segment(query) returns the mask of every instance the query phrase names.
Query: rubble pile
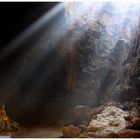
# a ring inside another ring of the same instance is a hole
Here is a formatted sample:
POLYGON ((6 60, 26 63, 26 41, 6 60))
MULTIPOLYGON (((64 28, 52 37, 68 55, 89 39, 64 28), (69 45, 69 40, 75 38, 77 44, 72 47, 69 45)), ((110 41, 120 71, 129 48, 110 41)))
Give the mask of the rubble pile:
MULTIPOLYGON (((137 103, 129 102, 129 104, 126 102, 123 104, 113 102, 109 102, 109 103, 103 105, 95 108, 90 109, 88 108, 87 110, 89 116, 89 111, 92 116, 88 124, 84 124, 85 121, 84 118, 78 126, 73 126, 75 125, 64 127, 62 128, 63 136, 64 137, 71 137, 90 138, 128 138, 130 137, 135 138, 140 137, 140 115, 139 108, 137 103), (95 109, 99 111, 97 113, 93 113, 95 109)), ((78 112, 78 117, 80 117, 80 113, 78 112)), ((86 108, 87 108, 87 107, 83 107, 86 108)), ((77 113, 75 113, 76 114, 77 116, 77 113)), ((82 118, 82 113, 81 116, 82 118)))

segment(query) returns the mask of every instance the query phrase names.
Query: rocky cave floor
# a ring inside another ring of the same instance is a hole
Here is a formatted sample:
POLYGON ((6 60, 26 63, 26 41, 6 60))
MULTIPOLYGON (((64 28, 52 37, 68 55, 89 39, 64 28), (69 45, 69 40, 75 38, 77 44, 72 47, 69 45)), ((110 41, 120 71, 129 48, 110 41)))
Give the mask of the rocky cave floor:
POLYGON ((11 135, 12 138, 58 138, 63 136, 62 132, 61 132, 60 128, 53 128, 37 127, 31 127, 33 128, 29 127, 31 128, 27 127, 24 127, 19 130, 12 132, 11 135))
POLYGON ((140 105, 140 99, 136 97, 136 99, 122 103, 111 101, 100 106, 94 108, 90 108, 86 106, 78 106, 74 109, 74 113, 77 120, 81 120, 81 124, 80 122, 79 125, 72 125, 64 127, 61 129, 63 133, 63 137, 71 137, 90 138, 140 138, 140 108, 139 103, 140 105))
POLYGON ((40 138, 44 137, 49 138, 140 138, 140 108, 139 103, 140 105, 140 99, 138 98, 136 99, 131 101, 127 101, 123 103, 120 103, 112 101, 109 102, 99 106, 98 107, 90 108, 87 106, 82 105, 78 105, 75 107, 73 109, 72 119, 67 122, 62 122, 62 119, 61 121, 62 125, 55 127, 31 127, 22 127, 19 129, 15 131, 11 132, 11 137, 16 138, 40 138))

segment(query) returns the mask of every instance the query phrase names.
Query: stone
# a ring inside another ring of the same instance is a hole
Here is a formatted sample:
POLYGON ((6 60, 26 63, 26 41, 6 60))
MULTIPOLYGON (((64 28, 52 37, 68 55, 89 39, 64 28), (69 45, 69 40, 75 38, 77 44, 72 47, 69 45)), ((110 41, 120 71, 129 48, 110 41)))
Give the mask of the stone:
POLYGON ((79 136, 81 138, 117 138, 118 137, 117 134, 113 133, 114 132, 110 133, 106 133, 108 132, 104 133, 106 132, 101 133, 87 132, 88 133, 84 133, 79 136))
POLYGON ((89 133, 83 133, 78 137, 81 138, 89 138, 91 137, 87 134, 89 133))
POLYGON ((79 137, 81 133, 81 132, 80 128, 76 127, 72 125, 71 126, 65 127, 64 126, 61 130, 63 134, 63 137, 68 138, 72 138, 79 137))
POLYGON ((93 129, 93 131, 98 130, 100 131, 101 130, 107 131, 114 132, 125 129, 127 125, 127 123, 125 119, 126 116, 128 116, 128 112, 126 112, 119 108, 114 106, 109 106, 105 108, 101 113, 97 115, 96 119, 92 119, 87 130, 90 131, 93 129))
POLYGON ((100 131, 100 133, 96 133, 95 136, 95 138, 117 138, 118 137, 117 134, 113 132, 108 132, 110 131, 106 132, 108 131, 100 131))
POLYGON ((85 132, 83 133, 78 137, 83 138, 140 138, 140 131, 136 130, 129 129, 125 129, 120 131, 114 132, 106 131, 92 132, 85 132))
POLYGON ((112 101, 108 102, 105 104, 105 107, 109 106, 113 106, 117 107, 121 109, 124 109, 124 105, 118 102, 112 101))
POLYGON ((124 130, 123 130, 116 133, 118 137, 119 138, 140 138, 140 131, 136 130, 128 129, 124 130))
POLYGON ((130 127, 128 128, 131 128, 135 129, 140 130, 140 114, 133 113, 132 112, 129 116, 130 127))
POLYGON ((89 126, 85 128, 85 131, 88 132, 95 132, 99 130, 102 130, 102 127, 99 127, 89 126))
POLYGON ((131 137, 138 138, 140 135, 140 126, 140 115, 137 109, 138 106, 135 107, 137 108, 132 110, 132 107, 137 104, 135 104, 132 100, 130 104, 130 102, 126 102, 125 105, 126 105, 131 109, 127 110, 125 107, 125 106, 119 103, 113 102, 112 101, 105 104, 95 108, 90 109, 90 114, 91 112, 92 116, 91 120, 87 126, 82 124, 81 125, 80 124, 78 129, 81 128, 80 132, 82 132, 76 135, 73 131, 74 126, 67 127, 67 135, 65 132, 65 137, 70 137, 89 138, 127 138, 131 137))

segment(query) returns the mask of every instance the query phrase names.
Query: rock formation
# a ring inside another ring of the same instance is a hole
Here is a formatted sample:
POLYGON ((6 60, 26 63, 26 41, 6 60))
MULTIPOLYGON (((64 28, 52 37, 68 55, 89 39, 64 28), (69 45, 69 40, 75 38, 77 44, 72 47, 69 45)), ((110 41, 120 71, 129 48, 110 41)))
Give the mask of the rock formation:
MULTIPOLYGON (((140 127, 140 123, 139 104, 133 101, 128 103, 132 105, 129 106, 126 101, 124 104, 122 104, 115 102, 110 102, 101 106, 97 107, 99 111, 98 112, 97 114, 92 114, 91 120, 86 125, 82 125, 85 119, 81 114, 81 119, 83 119, 79 125, 75 126, 70 126, 64 127, 62 128, 63 136, 66 137, 71 137, 90 138, 129 138, 127 137, 135 138, 140 137, 140 130, 139 132, 140 127), (72 134, 74 130, 76 134, 72 134), (134 108, 135 106, 135 110, 134 108), (76 132, 75 130, 76 128, 76 132)), ((94 108, 89 111, 93 112, 94 108)))

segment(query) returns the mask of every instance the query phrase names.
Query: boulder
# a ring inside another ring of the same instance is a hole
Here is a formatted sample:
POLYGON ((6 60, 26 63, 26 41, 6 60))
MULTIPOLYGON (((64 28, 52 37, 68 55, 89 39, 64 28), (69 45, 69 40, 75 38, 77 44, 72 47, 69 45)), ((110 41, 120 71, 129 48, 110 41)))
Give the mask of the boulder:
POLYGON ((121 104, 121 103, 113 101, 110 101, 106 103, 97 107, 91 108, 90 111, 90 115, 92 116, 96 116, 96 115, 101 113, 103 110, 109 106, 113 106, 123 109, 124 107, 125 106, 121 104))
POLYGON ((71 126, 65 127, 64 126, 61 130, 63 134, 63 137, 68 138, 72 138, 79 137, 81 133, 81 132, 80 128, 76 127, 72 125, 71 126))
POLYGON ((88 127, 90 128, 89 131, 93 130, 91 129, 96 130, 96 129, 103 130, 113 132, 114 132, 125 129, 127 124, 126 120, 125 119, 126 116, 128 116, 128 112, 126 112, 121 109, 114 106, 109 106, 104 109, 106 110, 104 110, 99 114, 97 115, 96 119, 92 119, 88 127))
MULTIPOLYGON (((75 115, 78 120, 78 118, 82 119, 81 118, 86 120, 85 117, 87 114, 91 117, 88 125, 86 125, 83 123, 77 126, 79 127, 72 126, 64 127, 62 128, 63 136, 66 137, 71 137, 90 138, 128 138, 134 137, 135 138, 140 137, 140 127, 140 111, 139 113, 138 109, 134 109, 131 107, 134 107, 135 103, 127 102, 123 105, 119 103, 113 102, 112 101, 105 104, 95 108, 90 109, 89 107, 85 106, 76 106, 75 110, 75 115), (130 109, 126 109, 126 105, 128 108, 130 109)), ((137 104, 136 108, 139 106, 137 104)))
POLYGON ((124 109, 124 105, 118 102, 111 100, 113 101, 110 101, 106 103, 105 103, 104 107, 105 105, 104 109, 109 106, 113 106, 117 107, 121 109, 124 109))
POLYGON ((104 128, 100 127, 95 127, 97 126, 93 127, 95 126, 89 126, 85 128, 85 132, 95 132, 99 130, 102 130, 104 128))
POLYGON ((136 113, 130 113, 130 114, 126 119, 128 122, 128 127, 127 128, 133 129, 140 130, 140 114, 136 113))

